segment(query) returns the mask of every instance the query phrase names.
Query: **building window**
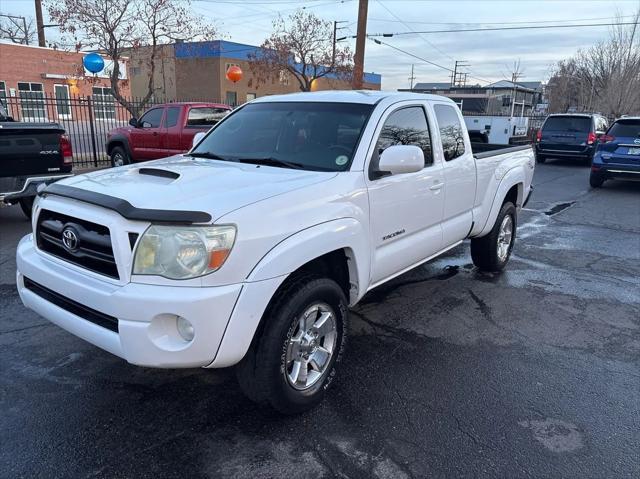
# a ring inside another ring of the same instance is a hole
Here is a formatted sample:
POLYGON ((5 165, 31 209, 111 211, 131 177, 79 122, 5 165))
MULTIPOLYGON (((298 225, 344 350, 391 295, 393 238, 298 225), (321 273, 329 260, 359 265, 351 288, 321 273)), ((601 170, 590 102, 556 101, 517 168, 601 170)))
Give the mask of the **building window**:
POLYGON ((6 85, 4 81, 0 81, 0 102, 6 109, 7 107, 7 102, 6 97, 7 99, 6 89, 6 85))
POLYGON ((237 92, 233 91, 227 91, 226 94, 226 103, 230 106, 235 107, 237 104, 237 92))
POLYGON ((256 99, 257 96, 256 93, 247 93, 246 96, 246 101, 248 102, 253 100, 256 99))
POLYGON ((115 98, 113 97, 111 89, 107 87, 92 87, 93 99, 93 103, 95 118, 101 120, 116 119, 116 113, 115 98))
POLYGON ((54 91, 56 103, 56 110, 58 118, 64 120, 69 120, 72 118, 71 111, 71 107, 69 91, 69 85, 56 84, 54 87, 54 91))
POLYGON ((288 71, 286 70, 280 70, 279 73, 279 80, 280 84, 287 86, 289 85, 289 78, 290 76, 288 71))
POLYGON ((20 101, 21 105, 22 119, 27 121, 32 120, 40 121, 47 119, 43 87, 42 83, 18 82, 18 88, 20 101))

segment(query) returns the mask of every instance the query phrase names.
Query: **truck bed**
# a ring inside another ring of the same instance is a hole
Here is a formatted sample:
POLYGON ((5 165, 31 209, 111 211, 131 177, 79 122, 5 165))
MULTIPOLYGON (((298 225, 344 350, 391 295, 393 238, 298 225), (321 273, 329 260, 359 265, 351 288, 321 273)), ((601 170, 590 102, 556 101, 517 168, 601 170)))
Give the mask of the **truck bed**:
POLYGON ((517 146, 507 145, 473 142, 471 143, 473 155, 477 159, 481 159, 491 157, 498 155, 530 149, 532 148, 532 144, 520 145, 517 146))

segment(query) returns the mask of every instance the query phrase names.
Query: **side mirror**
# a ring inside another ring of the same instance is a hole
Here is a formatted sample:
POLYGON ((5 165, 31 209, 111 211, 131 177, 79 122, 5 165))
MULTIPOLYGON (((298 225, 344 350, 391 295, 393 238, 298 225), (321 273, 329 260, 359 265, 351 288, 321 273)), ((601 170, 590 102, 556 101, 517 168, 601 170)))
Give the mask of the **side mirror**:
POLYGON ((137 118, 133 117, 131 118, 130 118, 129 122, 128 122, 130 126, 137 128, 139 126, 137 118))
POLYGON ((192 148, 194 148, 206 135, 206 133, 204 132, 197 132, 194 136, 192 140, 192 148))
POLYGON ((423 169, 425 165, 424 154, 420 148, 414 145, 394 145, 385 149, 380 156, 378 170, 382 173, 389 173, 393 175, 407 173, 412 173, 417 172, 423 169))

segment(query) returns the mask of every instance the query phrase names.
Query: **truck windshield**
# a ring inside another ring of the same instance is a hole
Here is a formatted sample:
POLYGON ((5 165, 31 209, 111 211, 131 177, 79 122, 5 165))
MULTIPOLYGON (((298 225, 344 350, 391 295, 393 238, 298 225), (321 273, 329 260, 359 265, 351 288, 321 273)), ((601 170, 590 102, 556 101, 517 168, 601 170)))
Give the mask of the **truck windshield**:
POLYGON ((293 167, 321 171, 346 171, 350 165, 363 129, 374 106, 365 104, 314 102, 267 102, 247 105, 221 122, 191 153, 195 156, 214 156, 231 161, 250 162, 280 167, 293 167))

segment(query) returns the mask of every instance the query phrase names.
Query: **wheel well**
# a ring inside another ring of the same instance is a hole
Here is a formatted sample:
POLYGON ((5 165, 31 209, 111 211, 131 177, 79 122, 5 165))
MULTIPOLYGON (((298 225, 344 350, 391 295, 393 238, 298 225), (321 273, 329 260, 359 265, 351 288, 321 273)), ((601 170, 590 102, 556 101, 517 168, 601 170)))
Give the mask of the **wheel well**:
POLYGON ((314 274, 334 280, 343 290, 348 299, 350 296, 351 284, 349 266, 349 258, 344 249, 339 249, 323 255, 310 261, 299 268, 290 275, 291 278, 300 274, 309 273, 314 274))
POLYGON ((266 308, 252 339, 252 347, 257 339, 261 336, 265 326, 265 319, 273 305, 274 301, 285 288, 287 288, 290 282, 306 274, 318 275, 327 278, 333 279, 342 289, 350 303, 355 302, 357 291, 357 273, 355 269, 352 252, 347 249, 338 249, 316 258, 306 263, 291 273, 283 283, 281 284, 273 295, 266 308), (351 278, 353 278, 354 292, 351 292, 351 278))
POLYGON ((503 202, 503 204, 507 202, 513 203, 516 207, 521 204, 522 192, 521 194, 522 184, 519 183, 513 186, 507 193, 503 202))
POLYGON ((122 149, 126 152, 125 153, 129 154, 129 152, 127 146, 123 140, 118 139, 111 142, 107 145, 107 155, 110 156, 114 148, 119 147, 124 148, 122 149))

